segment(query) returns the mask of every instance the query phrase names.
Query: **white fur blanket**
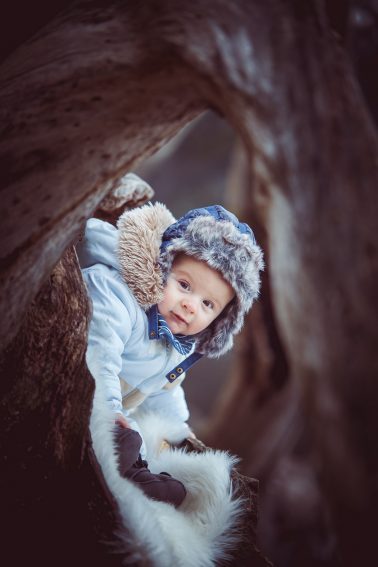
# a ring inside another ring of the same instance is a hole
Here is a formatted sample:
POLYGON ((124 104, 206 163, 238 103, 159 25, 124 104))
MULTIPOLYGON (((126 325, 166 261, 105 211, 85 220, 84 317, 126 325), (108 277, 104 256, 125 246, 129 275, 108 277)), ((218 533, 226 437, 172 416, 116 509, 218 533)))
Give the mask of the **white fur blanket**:
POLYGON ((166 471, 184 483, 188 494, 178 510, 169 504, 152 500, 145 496, 138 486, 119 475, 113 441, 114 416, 99 400, 96 394, 91 419, 91 431, 94 450, 108 485, 118 503, 123 522, 126 528, 125 532, 116 534, 120 542, 135 551, 135 562, 138 562, 138 548, 158 567, 166 567, 170 565, 180 567, 211 567, 218 561, 227 557, 229 551, 238 544, 238 520, 240 516, 242 504, 240 500, 233 500, 230 479, 230 469, 236 464, 236 459, 227 453, 219 451, 211 451, 204 453, 190 453, 177 449, 167 449, 159 453, 158 449, 163 438, 173 442, 181 441, 179 429, 175 432, 172 423, 167 423, 153 415, 139 416, 138 420, 146 443, 150 470, 155 473, 166 471))

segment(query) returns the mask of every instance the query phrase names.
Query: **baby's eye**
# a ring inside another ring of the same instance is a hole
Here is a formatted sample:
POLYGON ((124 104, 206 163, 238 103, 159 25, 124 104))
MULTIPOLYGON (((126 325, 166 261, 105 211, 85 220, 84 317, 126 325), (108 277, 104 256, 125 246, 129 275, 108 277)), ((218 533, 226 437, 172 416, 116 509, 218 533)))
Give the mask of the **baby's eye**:
POLYGON ((189 283, 184 280, 179 280, 179 283, 180 287, 184 289, 185 290, 189 290, 190 288, 190 287, 189 283))
POLYGON ((203 300, 203 304, 207 307, 211 309, 214 309, 214 304, 209 300, 203 300))

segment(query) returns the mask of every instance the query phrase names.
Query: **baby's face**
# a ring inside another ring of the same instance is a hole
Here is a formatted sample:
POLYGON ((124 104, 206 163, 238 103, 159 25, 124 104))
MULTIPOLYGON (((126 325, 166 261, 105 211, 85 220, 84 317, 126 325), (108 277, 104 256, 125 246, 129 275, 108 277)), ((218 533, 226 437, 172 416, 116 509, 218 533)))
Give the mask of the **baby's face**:
POLYGON ((166 285, 163 299, 158 305, 158 310, 164 317, 173 334, 193 335, 200 332, 210 325, 214 319, 218 316, 235 295, 233 290, 229 283, 224 280, 220 273, 209 267, 206 263, 186 255, 180 255, 175 259, 166 285))

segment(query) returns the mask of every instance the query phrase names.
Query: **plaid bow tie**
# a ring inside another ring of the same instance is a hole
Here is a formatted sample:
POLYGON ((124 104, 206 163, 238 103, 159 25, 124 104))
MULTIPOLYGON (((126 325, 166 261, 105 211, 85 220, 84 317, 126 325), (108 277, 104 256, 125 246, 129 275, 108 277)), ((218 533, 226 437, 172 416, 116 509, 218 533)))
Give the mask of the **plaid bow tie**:
POLYGON ((179 334, 174 335, 169 328, 163 316, 159 313, 157 313, 158 319, 158 334, 159 338, 166 338, 174 347, 179 353, 184 355, 189 353, 195 341, 194 339, 188 336, 183 335, 179 334))

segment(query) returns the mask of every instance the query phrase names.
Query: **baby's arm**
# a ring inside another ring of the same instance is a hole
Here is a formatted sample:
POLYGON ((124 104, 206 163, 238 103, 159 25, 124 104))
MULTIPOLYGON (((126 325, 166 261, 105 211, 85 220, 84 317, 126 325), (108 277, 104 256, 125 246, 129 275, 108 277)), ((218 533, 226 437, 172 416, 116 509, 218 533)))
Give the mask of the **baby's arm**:
POLYGON ((90 297, 92 301, 92 317, 89 329, 88 344, 86 357, 89 370, 104 392, 108 404, 117 415, 117 421, 120 420, 124 426, 126 419, 122 416, 122 396, 119 376, 122 366, 122 354, 132 331, 132 306, 128 306, 127 297, 121 283, 116 282, 112 279, 105 277, 95 269, 85 271, 84 275, 90 297))
POLYGON ((131 428, 130 424, 129 423, 126 419, 123 414, 121 414, 117 413, 115 421, 119 425, 123 428, 131 428))

